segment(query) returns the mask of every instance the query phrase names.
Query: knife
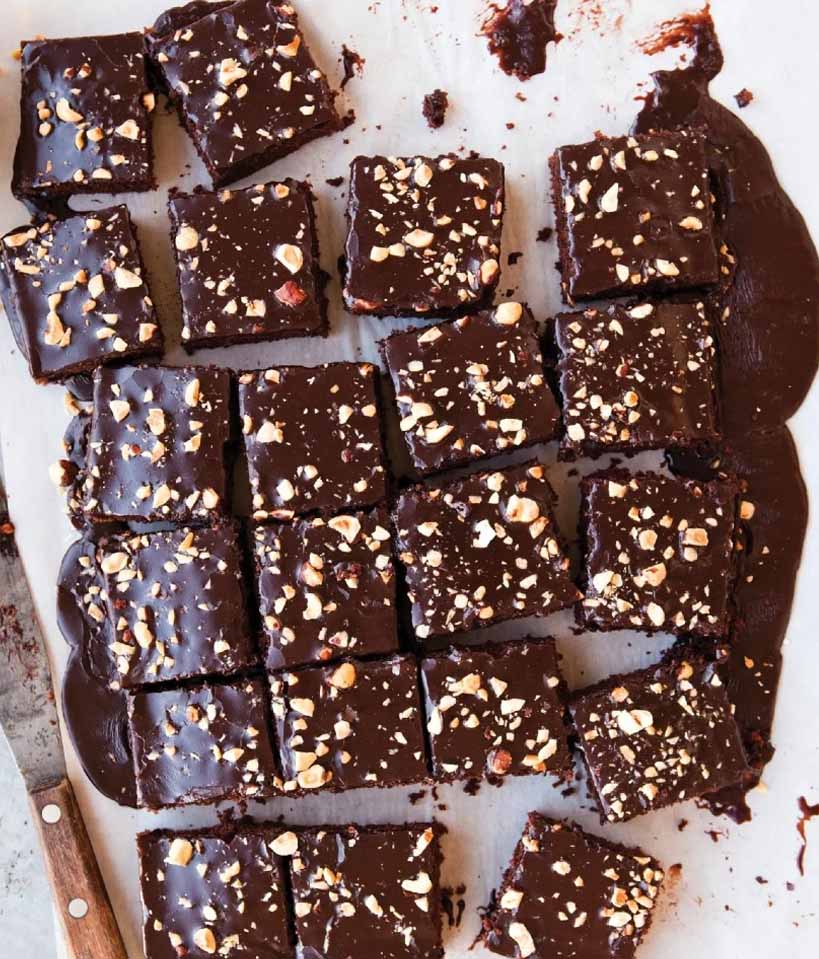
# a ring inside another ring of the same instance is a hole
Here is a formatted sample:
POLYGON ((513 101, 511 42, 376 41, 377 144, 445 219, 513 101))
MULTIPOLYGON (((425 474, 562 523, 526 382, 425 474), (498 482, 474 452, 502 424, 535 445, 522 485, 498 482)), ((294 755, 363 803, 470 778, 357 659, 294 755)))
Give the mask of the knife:
POLYGON ((67 777, 48 656, 10 521, 0 454, 0 722, 26 786, 39 835, 54 899, 72 959, 127 959, 127 954, 71 784, 67 777))

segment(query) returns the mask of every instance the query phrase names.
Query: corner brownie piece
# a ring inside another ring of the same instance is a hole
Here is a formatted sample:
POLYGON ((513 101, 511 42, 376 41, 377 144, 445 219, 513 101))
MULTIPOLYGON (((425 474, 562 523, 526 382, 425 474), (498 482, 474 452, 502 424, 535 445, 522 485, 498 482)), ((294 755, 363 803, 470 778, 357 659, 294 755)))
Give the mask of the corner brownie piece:
POLYGON ((328 787, 337 790, 370 786, 387 787, 423 781, 428 777, 415 659, 410 656, 396 656, 376 661, 345 660, 333 666, 306 669, 274 676, 271 682, 273 708, 285 791, 312 790, 328 787))
POLYGON ((439 828, 435 824, 415 823, 402 826, 332 827, 303 830, 298 834, 298 850, 289 861, 299 955, 316 959, 348 959, 353 956, 371 959, 438 959, 443 956, 440 877, 441 859, 439 828))
POLYGON ((358 157, 352 161, 347 215, 349 228, 346 244, 346 274, 343 290, 346 307, 353 313, 424 316, 438 312, 442 316, 462 315, 490 304, 500 276, 499 264, 504 197, 504 168, 498 161, 479 157, 463 159, 451 154, 436 158, 358 157))
POLYGON ((399 497, 394 516, 399 554, 405 569, 415 637, 423 639, 472 629, 508 619, 546 614, 571 605, 582 597, 570 579, 569 564, 554 524, 552 509, 555 497, 542 465, 531 463, 492 472, 478 473, 437 488, 417 487, 399 497))
POLYGON ((315 367, 289 366, 243 373, 239 380, 239 403, 249 470, 254 520, 285 519, 308 512, 335 512, 352 507, 371 506, 386 496, 386 476, 382 458, 381 431, 377 396, 376 369, 371 364, 338 362, 315 367))
POLYGON ((659 665, 628 674, 615 676, 573 695, 570 710, 599 805, 602 822, 621 821, 711 792, 738 781, 747 768, 746 760, 732 706, 718 674, 716 665, 687 650, 673 649, 659 665))
MULTIPOLYGON (((334 107, 334 96, 305 43, 293 5, 266 0, 238 0, 197 18, 205 9, 195 5, 180 9, 179 24, 166 36, 149 35, 148 48, 182 120, 216 187, 222 186, 249 175, 316 138, 339 130, 341 125, 334 107), (192 8, 193 17, 183 15, 192 8)), ((158 30, 169 19, 162 16, 158 22, 158 30)))
POLYGON ((564 298, 570 301, 656 290, 662 292, 715 284, 720 276, 704 138, 700 134, 685 130, 608 139, 602 138, 583 144, 558 148, 550 162, 564 298))
POLYGON ((225 450, 229 437, 230 373, 207 367, 127 367, 98 370, 94 378, 94 404, 90 434, 84 510, 91 521, 116 520, 129 521, 212 522, 226 511, 227 484, 225 450))
POLYGON ((196 803, 211 803, 227 800, 237 801, 264 796, 276 783, 276 765, 268 727, 266 695, 262 680, 243 679, 229 684, 205 684, 193 687, 128 693, 128 719, 139 806, 152 809, 196 803))
POLYGON ((110 622, 114 632, 110 652, 120 684, 125 687, 191 678, 200 675, 228 675, 258 664, 248 622, 236 529, 226 522, 213 528, 183 529, 165 532, 127 534, 105 542, 100 561, 110 622))
POLYGON ((146 959, 177 959, 181 956, 233 955, 248 959, 292 959, 286 863, 281 857, 294 847, 295 834, 274 826, 241 826, 227 830, 147 831, 137 835, 143 915, 143 940, 146 959))
POLYGON ((50 219, 5 234, 0 245, 0 293, 16 341, 29 363, 31 374, 37 381, 59 381, 107 363, 128 361, 163 352, 163 339, 149 291, 137 240, 127 207, 120 205, 54 220, 50 219))
POLYGON ((471 647, 455 647, 422 660, 421 669, 433 770, 436 779, 460 779, 473 777, 555 773, 565 778, 571 768, 564 717, 565 707, 555 644, 553 639, 533 639, 471 647))
POLYGON ((15 196, 44 207, 51 201, 77 193, 110 193, 152 190, 154 186, 150 114, 156 101, 147 84, 143 36, 135 32, 115 35, 26 41, 21 44, 21 66, 22 78, 20 134, 15 155, 12 189, 15 196))
POLYGON ((199 189, 190 194, 171 192, 169 205, 182 306, 182 342, 187 350, 296 336, 325 335, 327 326, 323 275, 319 264, 313 200, 309 184, 288 180, 277 183, 260 184, 241 190, 224 190, 214 193, 199 189))
POLYGON ((391 549, 392 539, 386 510, 379 509, 372 513, 342 514, 328 520, 318 516, 298 522, 257 527, 253 536, 259 604, 267 650, 265 663, 270 670, 332 660, 350 653, 359 657, 398 651, 395 574, 391 549))
POLYGON ((647 472, 632 474, 623 470, 609 470, 584 478, 581 482, 582 509, 581 528, 585 540, 583 577, 585 597, 576 609, 579 621, 587 628, 599 630, 630 629, 710 636, 724 636, 729 628, 737 490, 732 482, 700 483, 647 472))
POLYGON ((505 302, 491 310, 427 328, 396 332, 382 341, 381 349, 392 380, 401 418, 400 426, 416 469, 423 475, 552 439, 559 422, 559 409, 545 378, 539 342, 531 311, 516 302, 505 302))
POLYGON ((716 400, 716 363, 714 333, 703 302, 679 302, 666 301, 628 306, 612 305, 605 310, 591 308, 581 313, 562 314, 556 318, 555 333, 560 356, 557 366, 566 432, 560 446, 563 457, 598 456, 605 452, 635 452, 647 449, 691 446, 714 441, 718 438, 716 400))
POLYGON ((562 957, 576 959, 632 959, 648 930, 665 875, 657 860, 638 849, 630 848, 593 836, 569 821, 554 821, 531 811, 492 908, 483 919, 482 941, 492 952, 515 959, 562 957))

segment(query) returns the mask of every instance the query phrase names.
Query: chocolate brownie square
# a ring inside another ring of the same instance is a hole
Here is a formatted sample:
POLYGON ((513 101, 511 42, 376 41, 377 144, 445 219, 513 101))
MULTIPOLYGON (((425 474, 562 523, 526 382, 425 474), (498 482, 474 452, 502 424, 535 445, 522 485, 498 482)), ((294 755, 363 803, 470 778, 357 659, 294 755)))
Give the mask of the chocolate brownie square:
POLYGON ((348 959, 355 956, 370 959, 439 959, 443 956, 440 876, 441 860, 439 829, 435 824, 413 823, 402 826, 322 827, 298 832, 298 850, 289 861, 299 955, 316 959, 348 959))
POLYGON ((169 205, 182 306, 182 342, 187 350, 286 337, 324 335, 327 327, 324 275, 319 264, 313 198, 308 184, 290 180, 261 184, 244 189, 209 192, 199 189, 190 194, 171 192, 169 205))
POLYGON ((151 116, 156 101, 147 81, 143 36, 135 32, 115 35, 24 41, 21 45, 21 68, 22 78, 20 134, 15 155, 12 189, 15 196, 44 208, 60 198, 79 193, 112 193, 150 190, 156 186, 153 172, 151 116))
POLYGON ((577 693, 571 698, 570 709, 603 822, 621 821, 711 792, 737 782, 748 768, 732 706, 714 663, 689 650, 675 648, 660 664, 641 671, 613 677, 577 693))
POLYGON ((242 826, 229 829, 141 832, 137 837, 143 917, 143 940, 146 959, 177 959, 181 956, 232 955, 248 959, 292 959, 293 949, 290 933, 290 909, 284 855, 294 848, 295 834, 272 825, 242 826))
POLYGON ((257 527, 253 536, 259 606, 267 648, 266 663, 269 670, 328 661, 350 654, 361 657, 398 651, 395 572, 392 558, 390 524, 385 510, 379 509, 371 513, 342 514, 330 518, 314 517, 298 522, 257 527))
POLYGON ((107 363, 129 361, 162 353, 163 339, 150 295, 134 228, 126 206, 121 205, 57 219, 47 219, 5 234, 0 245, 0 294, 16 341, 29 363, 31 373, 36 381, 59 381, 107 363))
POLYGON ((193 687, 131 692, 128 696, 128 725, 136 779, 138 804, 149 809, 261 797, 272 791, 277 782, 275 758, 267 723, 267 699, 262 679, 242 679, 228 684, 205 684, 193 687))
POLYGON ((195 529, 185 528, 168 532, 136 533, 110 538, 103 546, 100 561, 109 620, 114 636, 108 652, 119 684, 125 687, 191 678, 200 675, 228 675, 257 665, 258 659, 248 622, 237 532, 231 524, 226 523, 210 528, 195 529))
POLYGON ((714 441, 718 438, 716 399, 716 355, 714 333, 703 302, 677 302, 666 301, 628 306, 612 305, 605 310, 591 308, 581 313, 562 314, 556 318, 555 331, 560 357, 557 367, 566 432, 560 447, 564 459, 579 456, 596 457, 606 452, 635 452, 647 449, 689 447, 714 441))
POLYGON ((148 38, 149 53, 215 186, 224 186, 258 170, 316 138, 338 131, 341 125, 326 78, 316 65, 299 28, 297 13, 291 4, 266 0, 240 0, 208 11, 197 3, 160 17, 148 38), (157 31, 172 28, 164 37, 157 31))
POLYGON ((421 672, 434 777, 440 780, 512 775, 553 773, 565 778, 571 768, 564 717, 565 711, 563 688, 554 639, 532 639, 470 647, 454 647, 421 661, 421 672))
POLYGON ((702 135, 685 130, 606 139, 602 138, 584 144, 560 147, 550 160, 563 292, 567 301, 659 291, 664 292, 716 284, 720 274, 705 144, 702 135))
POLYGON ((559 423, 559 408, 545 379, 538 336, 530 310, 516 302, 504 302, 493 309, 423 329, 396 332, 382 341, 381 350, 391 377, 401 419, 400 426, 416 469, 423 475, 552 439, 559 423))
POLYGON ((478 473, 436 488, 418 486, 399 497, 394 516, 399 556, 404 566, 415 636, 422 640, 530 615, 544 615, 571 605, 582 597, 570 578, 569 563, 555 526, 552 510, 555 497, 542 465, 532 462, 502 470, 478 473))
POLYGON ((275 675, 271 681, 273 712, 276 724, 285 792, 330 788, 336 790, 373 786, 386 787, 423 781, 428 778, 416 663, 412 656, 396 656, 386 659, 367 661, 346 660, 328 667, 316 667, 275 675))
POLYGON ((632 474, 624 470, 607 470, 581 480, 582 511, 581 528, 585 542, 583 576, 585 597, 576 609, 579 621, 590 630, 636 629, 647 632, 663 631, 683 635, 724 636, 729 626, 737 500, 737 487, 732 481, 703 483, 646 472, 632 474))
POLYGON ((94 376, 94 405, 90 433, 84 509, 91 521, 119 520, 124 521, 212 522, 226 512, 227 484, 225 450, 229 437, 230 374, 226 371, 203 367, 146 367, 100 368, 94 376))
POLYGON ((333 512, 376 504, 386 496, 386 475, 382 457, 381 430, 377 396, 376 369, 371 364, 338 362, 315 367, 289 366, 243 373, 239 380, 239 400, 252 495, 253 519, 286 519, 309 512, 333 512))
POLYGON ((343 291, 346 307, 353 313, 418 316, 458 316, 490 305, 500 276, 500 251, 504 198, 504 167, 498 161, 479 157, 461 158, 451 154, 436 158, 358 157, 351 164, 346 251, 346 274, 343 291))
POLYGON ((515 959, 530 957, 561 957, 576 959, 633 959, 650 926, 656 902, 664 880, 664 871, 655 859, 638 849, 624 847, 585 832, 573 822, 551 820, 532 811, 492 906, 483 919, 482 941, 492 952, 515 959))

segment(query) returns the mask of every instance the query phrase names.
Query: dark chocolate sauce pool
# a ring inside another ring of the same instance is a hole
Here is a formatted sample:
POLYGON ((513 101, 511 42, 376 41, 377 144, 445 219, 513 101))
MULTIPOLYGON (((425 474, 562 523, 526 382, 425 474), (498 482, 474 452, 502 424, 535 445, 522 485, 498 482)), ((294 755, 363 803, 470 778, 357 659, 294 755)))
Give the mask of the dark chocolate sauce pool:
MULTIPOLYGON (((819 354, 819 260, 803 218, 780 186, 765 148, 740 119, 710 97, 707 86, 722 68, 723 57, 708 10, 671 23, 668 43, 691 42, 696 56, 687 68, 653 73, 655 87, 636 120, 634 131, 703 127, 708 141, 722 240, 736 264, 720 295, 721 322, 718 331, 721 371, 721 410, 724 441, 717 452, 718 470, 731 473, 747 484, 743 542, 735 597, 736 617, 724 672, 753 771, 744 782, 707 798, 712 811, 743 821, 751 817, 744 794, 756 785, 773 751, 770 737, 781 665, 781 647, 788 623, 808 515, 808 501, 793 440, 785 424, 801 404, 815 376, 819 354)), ((682 472, 693 465, 677 463, 682 472)))

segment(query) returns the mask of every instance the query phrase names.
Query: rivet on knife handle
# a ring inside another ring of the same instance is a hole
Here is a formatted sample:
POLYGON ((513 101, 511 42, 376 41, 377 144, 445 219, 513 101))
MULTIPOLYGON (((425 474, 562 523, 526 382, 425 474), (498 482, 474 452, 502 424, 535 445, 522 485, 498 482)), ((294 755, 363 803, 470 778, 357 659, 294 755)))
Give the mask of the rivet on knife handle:
POLYGON ((57 785, 32 793, 31 800, 54 897, 71 959, 127 959, 127 955, 86 829, 69 782, 64 780, 57 785))

